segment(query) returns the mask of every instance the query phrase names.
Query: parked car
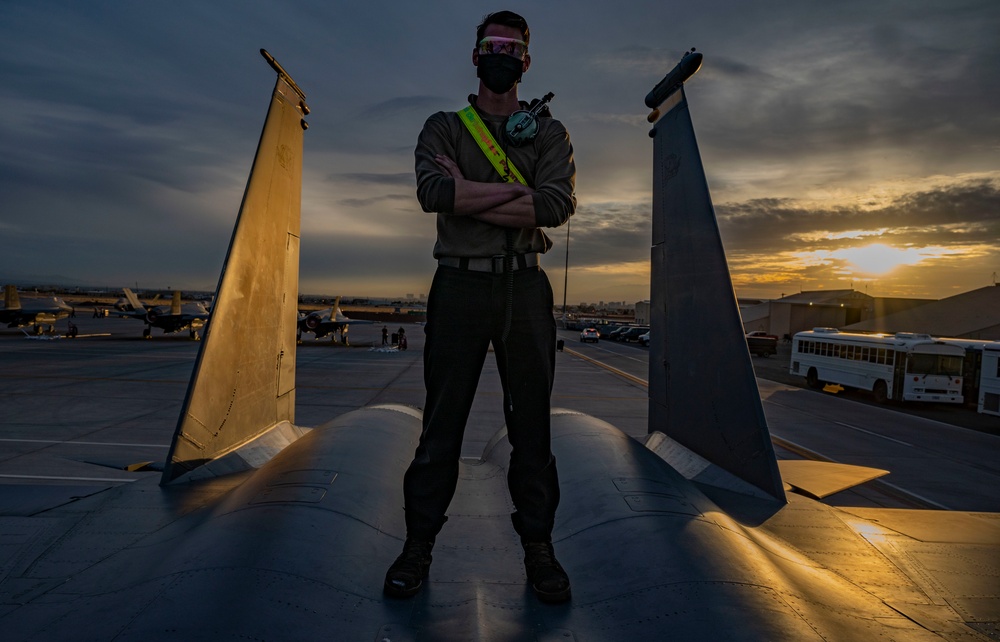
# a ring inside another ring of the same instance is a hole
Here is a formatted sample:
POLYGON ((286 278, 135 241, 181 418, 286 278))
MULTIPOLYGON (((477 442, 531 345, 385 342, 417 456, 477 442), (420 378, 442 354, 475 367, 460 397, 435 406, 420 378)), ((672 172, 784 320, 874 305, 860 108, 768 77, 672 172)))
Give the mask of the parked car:
POLYGON ((614 323, 606 323, 596 327, 599 333, 601 339, 607 339, 608 337, 616 328, 621 327, 620 324, 614 323))
POLYGON ((768 334, 767 332, 758 330, 759 331, 753 331, 746 333, 746 337, 757 337, 770 338, 776 341, 779 339, 776 335, 768 334))
POLYGON ((625 343, 632 342, 638 342, 640 336, 650 331, 650 327, 636 326, 631 328, 620 336, 620 341, 625 343))
POLYGON ((595 328, 591 327, 585 329, 580 332, 580 342, 591 342, 598 343, 600 336, 598 332, 595 328))
POLYGON ((767 357, 777 354, 777 344, 778 338, 774 335, 770 335, 762 331, 755 331, 746 334, 746 340, 749 352, 760 357, 767 357))
POLYGON ((606 338, 615 341, 620 341, 622 335, 634 326, 626 326, 628 325, 615 328, 606 338))
POLYGON ((650 332, 647 332, 639 336, 638 341, 642 346, 648 347, 650 342, 650 332))

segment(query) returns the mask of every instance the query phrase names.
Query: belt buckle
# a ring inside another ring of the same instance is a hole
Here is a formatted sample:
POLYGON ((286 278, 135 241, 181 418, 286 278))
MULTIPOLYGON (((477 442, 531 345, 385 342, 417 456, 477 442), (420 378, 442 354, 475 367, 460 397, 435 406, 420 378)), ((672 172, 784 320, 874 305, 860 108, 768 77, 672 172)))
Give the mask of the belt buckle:
POLYGON ((495 255, 491 257, 492 261, 491 268, 492 266, 492 273, 497 274, 502 274, 505 270, 505 261, 506 257, 503 255, 495 255))

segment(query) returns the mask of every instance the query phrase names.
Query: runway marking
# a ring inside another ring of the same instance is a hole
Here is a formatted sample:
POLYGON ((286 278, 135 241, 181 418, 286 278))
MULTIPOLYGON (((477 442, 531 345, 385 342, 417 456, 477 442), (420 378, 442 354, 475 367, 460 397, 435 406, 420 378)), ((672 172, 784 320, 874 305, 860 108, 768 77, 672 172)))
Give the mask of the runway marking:
POLYGON ((637 385, 648 388, 648 382, 645 380, 608 365, 571 349, 564 347, 563 351, 571 355, 579 358, 620 376, 637 385))
POLYGON ((864 429, 846 423, 835 421, 831 423, 861 432, 909 447, 915 447, 914 445, 906 442, 889 437, 864 429))
POLYGON ((953 510, 952 508, 924 497, 911 491, 906 490, 889 482, 882 480, 872 480, 883 486, 887 487, 900 494, 906 497, 910 497, 915 498, 933 508, 950 511, 953 510))
MULTIPOLYGON (((605 348, 600 343, 592 344, 593 349, 601 351, 613 356, 635 361, 639 363, 646 363, 643 359, 629 355, 624 352, 619 352, 605 348)), ((579 355, 580 354, 576 352, 564 347, 564 351, 579 355)), ((569 341, 569 339, 564 339, 564 344, 569 341)))
MULTIPOLYGON (((882 479, 873 479, 865 484, 878 488, 883 493, 913 504, 923 509, 954 510, 949 507, 924 497, 918 494, 890 483, 882 479)), ((771 434, 771 439, 773 443, 806 459, 832 463, 842 463, 835 459, 823 455, 789 440, 771 434)))
POLYGON ((0 442, 29 443, 61 444, 72 445, 114 446, 127 447, 142 447, 169 448, 168 444, 131 443, 113 442, 68 441, 64 440, 49 440, 27 439, 0 438, 0 442))
MULTIPOLYGON (((883 493, 917 505, 923 508, 946 510, 952 510, 951 508, 939 503, 880 479, 868 481, 869 485, 879 487, 883 493)), ((771 432, 770 436, 773 443, 807 459, 836 463, 840 463, 833 459, 775 435, 771 432)), ((594 359, 585 356, 570 349, 564 348, 564 352, 577 356, 597 366, 608 370, 620 375, 633 382, 648 388, 646 381, 623 372, 594 359)), ((902 444, 911 447, 915 447, 910 444, 840 422, 833 423, 902 444)))
POLYGON ((80 481, 114 482, 121 483, 131 483, 140 480, 136 479, 110 478, 82 477, 70 476, 55 476, 33 475, 0 474, 0 478, 15 479, 28 479, 51 480, 80 481))
POLYGON ((594 348, 598 350, 602 351, 613 356, 635 361, 639 363, 646 363, 643 359, 636 357, 631 356, 626 354, 605 348, 595 344, 594 348))

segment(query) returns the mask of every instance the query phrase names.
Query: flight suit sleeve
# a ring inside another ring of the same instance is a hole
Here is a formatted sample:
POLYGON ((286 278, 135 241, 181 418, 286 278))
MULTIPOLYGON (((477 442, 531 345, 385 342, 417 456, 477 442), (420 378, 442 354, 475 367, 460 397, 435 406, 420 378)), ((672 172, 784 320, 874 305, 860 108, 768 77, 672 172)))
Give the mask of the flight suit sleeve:
POLYGON ((535 209, 536 227, 558 227, 565 223, 574 212, 576 207, 575 184, 575 167, 572 145, 566 128, 557 120, 545 119, 547 122, 537 141, 539 158, 534 177, 534 190, 533 201, 535 209))
POLYGON ((444 112, 439 112, 429 117, 419 135, 415 151, 415 169, 417 188, 417 198, 424 212, 453 214, 455 194, 455 180, 444 171, 434 160, 436 154, 442 154, 454 159, 456 154, 448 121, 444 112))

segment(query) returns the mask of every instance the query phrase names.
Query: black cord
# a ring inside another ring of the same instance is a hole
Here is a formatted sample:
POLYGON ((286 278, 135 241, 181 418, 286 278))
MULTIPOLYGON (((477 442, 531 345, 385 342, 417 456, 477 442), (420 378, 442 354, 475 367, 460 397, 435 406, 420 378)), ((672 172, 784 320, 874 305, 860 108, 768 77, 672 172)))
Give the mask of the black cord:
POLYGON ((501 339, 504 350, 505 371, 507 374, 505 402, 509 411, 513 412, 513 404, 509 374, 509 353, 507 342, 511 329, 514 291, 514 263, 515 259, 514 244, 514 232, 513 228, 506 228, 506 243, 504 260, 505 280, 505 319, 501 339))
MULTIPOLYGON (((505 402, 509 412, 513 412, 513 403, 511 391, 512 386, 509 375, 509 353, 507 342, 511 329, 514 291, 514 264, 515 260, 514 237, 514 228, 506 227, 505 232, 504 276, 505 296, 505 317, 501 340, 503 347, 506 378, 505 387, 505 402)), ((508 161, 505 166, 508 182, 510 182, 511 175, 508 161)), ((502 145, 501 149, 506 157, 506 145, 502 145)), ((506 143, 506 137, 500 137, 506 143)))

